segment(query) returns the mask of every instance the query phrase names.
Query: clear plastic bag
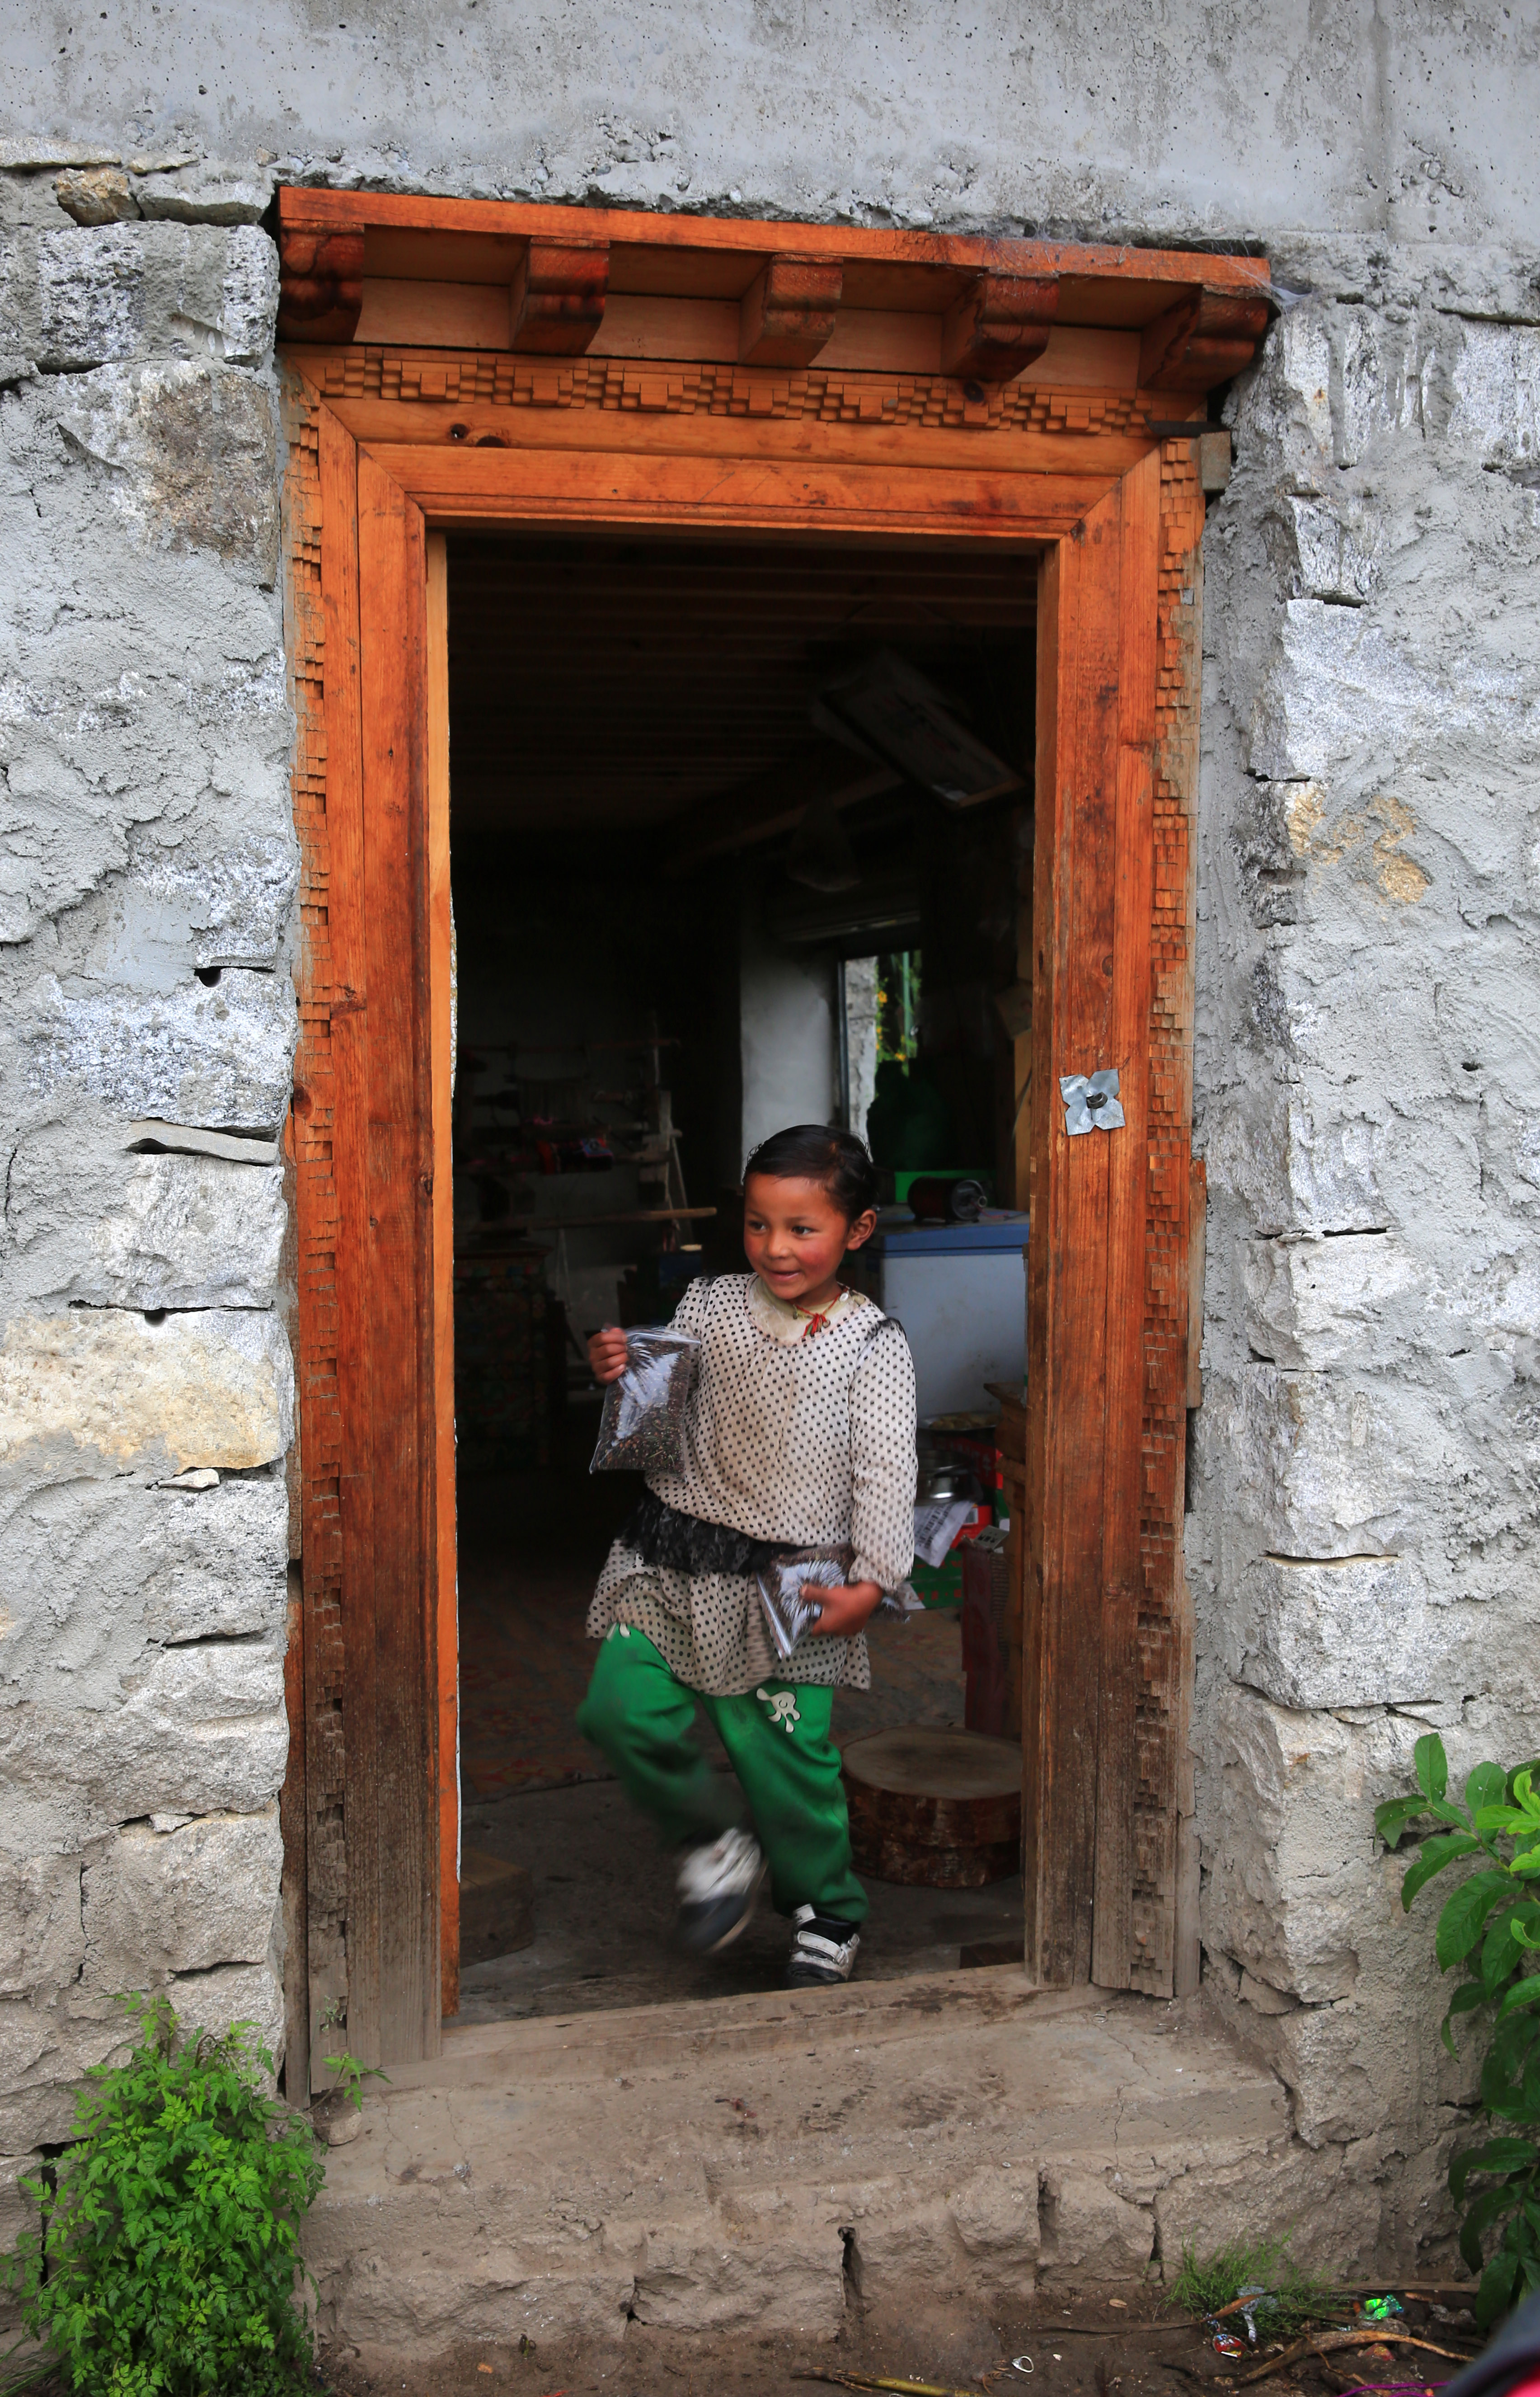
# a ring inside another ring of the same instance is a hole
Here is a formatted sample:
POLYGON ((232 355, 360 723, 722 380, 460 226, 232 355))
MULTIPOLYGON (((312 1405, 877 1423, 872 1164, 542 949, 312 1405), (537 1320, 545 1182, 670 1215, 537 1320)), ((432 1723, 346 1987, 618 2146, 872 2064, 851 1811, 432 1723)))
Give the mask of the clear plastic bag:
MULTIPOLYGON (((757 1573, 756 1580, 771 1640, 782 1662, 787 1660, 810 1625, 817 1620, 821 1608, 817 1590, 844 1585, 854 1560, 852 1549, 801 1548, 771 1560, 757 1573)), ((882 1597, 877 1612, 904 1616, 924 1609, 906 1582, 882 1597)))
POLYGON ((665 1325, 628 1330, 625 1371, 606 1388, 598 1438, 590 1471, 627 1470, 667 1474, 680 1472, 684 1464, 683 1433, 685 1418, 697 1381, 700 1343, 694 1336, 665 1325))

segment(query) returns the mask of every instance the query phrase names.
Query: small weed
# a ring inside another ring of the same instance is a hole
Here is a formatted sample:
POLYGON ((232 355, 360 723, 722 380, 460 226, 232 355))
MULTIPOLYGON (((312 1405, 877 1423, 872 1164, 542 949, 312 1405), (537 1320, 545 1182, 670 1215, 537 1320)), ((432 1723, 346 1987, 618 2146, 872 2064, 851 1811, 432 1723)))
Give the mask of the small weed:
MULTIPOLYGON (((1204 2319, 1232 2302, 1245 2287, 1259 2286, 1268 2294, 1256 2302, 1255 2318, 1259 2339, 1288 2338, 1339 2311, 1330 2284, 1296 2263, 1287 2254, 1287 2243, 1264 2240, 1252 2243, 1236 2242, 1218 2249, 1200 2264, 1192 2246, 1184 2246, 1181 2268, 1165 2302, 1204 2319)), ((1242 2316, 1229 2318, 1239 2336, 1245 2336, 1242 2316)))

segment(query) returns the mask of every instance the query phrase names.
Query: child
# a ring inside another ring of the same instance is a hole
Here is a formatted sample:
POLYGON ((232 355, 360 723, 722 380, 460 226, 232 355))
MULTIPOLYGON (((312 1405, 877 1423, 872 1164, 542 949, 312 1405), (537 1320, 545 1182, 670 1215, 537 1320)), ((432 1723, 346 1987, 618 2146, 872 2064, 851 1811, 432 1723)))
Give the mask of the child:
MULTIPOLYGON (((853 1870, 838 1753, 829 1736, 834 1688, 871 1686, 864 1627, 884 1593, 902 1584, 912 1565, 916 1459, 915 1381, 908 1346, 899 1325, 835 1278, 846 1252, 865 1242, 876 1225, 877 1176, 864 1145, 850 1134, 818 1125, 782 1131, 755 1150, 745 1171, 744 1248, 752 1272, 691 1283, 674 1320, 701 1342, 698 1382, 685 1425, 682 1470, 648 1476, 648 1492, 608 1557, 589 1614, 588 1634, 602 1642, 578 1726, 605 1752, 628 1793, 679 1850, 680 1937, 696 1952, 719 1952, 744 1931, 768 1868, 775 1908, 795 1922, 788 1986, 833 1985, 850 1978, 868 1903, 853 1870), (803 1546, 852 1547, 849 1582, 819 1593, 822 1612, 783 1666, 771 1650, 754 1575, 778 1551, 803 1546), (697 1698, 716 1728, 746 1797, 751 1830, 737 1789, 706 1766, 690 1734, 697 1698)), ((625 1369, 625 1332, 607 1328, 588 1344, 596 1378, 609 1383, 625 1369)))

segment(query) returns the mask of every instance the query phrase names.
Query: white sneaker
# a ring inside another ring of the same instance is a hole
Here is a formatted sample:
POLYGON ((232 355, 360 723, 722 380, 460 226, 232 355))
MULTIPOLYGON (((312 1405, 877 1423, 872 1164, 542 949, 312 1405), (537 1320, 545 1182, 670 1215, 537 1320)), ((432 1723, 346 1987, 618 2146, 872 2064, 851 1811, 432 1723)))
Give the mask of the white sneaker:
POLYGON ((760 1847, 750 1832, 735 1828, 723 1832, 713 1841, 688 1849, 676 1868, 679 1902, 678 1933, 682 1944, 693 1953, 716 1954, 736 1940, 751 1920, 767 1868, 760 1847))
POLYGON ((838 1985, 850 1980, 860 1944, 859 1929, 847 1922, 819 1916, 813 1905, 806 1904, 797 1908, 792 1919, 796 1926, 785 1982, 792 1988, 838 1985))

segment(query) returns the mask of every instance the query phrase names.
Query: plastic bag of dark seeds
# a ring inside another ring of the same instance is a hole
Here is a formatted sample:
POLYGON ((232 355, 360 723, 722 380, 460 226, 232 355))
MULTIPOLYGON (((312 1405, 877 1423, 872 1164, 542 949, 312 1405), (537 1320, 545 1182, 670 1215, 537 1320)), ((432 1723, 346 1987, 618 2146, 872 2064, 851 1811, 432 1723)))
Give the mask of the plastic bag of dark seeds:
MULTIPOLYGON (((819 1588, 842 1586, 854 1560, 853 1550, 846 1547, 835 1549, 804 1547, 776 1558, 757 1572, 756 1581, 770 1637, 780 1657, 784 1662, 820 1612, 819 1588)), ((876 1612, 904 1618, 925 1610, 907 1581, 881 1597, 876 1612)))
POLYGON ((633 1470, 647 1473, 676 1474, 684 1467, 683 1423, 697 1380, 700 1343, 694 1336, 663 1325, 627 1331, 627 1365, 620 1377, 606 1387, 598 1440, 589 1470, 633 1470))
POLYGON ((789 1657, 807 1627, 817 1619, 820 1612, 818 1589, 841 1586, 854 1559, 850 1548, 810 1548, 796 1549, 772 1559, 757 1572, 757 1586, 772 1643, 783 1662, 789 1657))

